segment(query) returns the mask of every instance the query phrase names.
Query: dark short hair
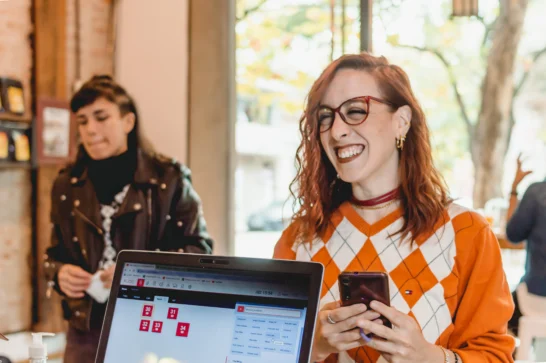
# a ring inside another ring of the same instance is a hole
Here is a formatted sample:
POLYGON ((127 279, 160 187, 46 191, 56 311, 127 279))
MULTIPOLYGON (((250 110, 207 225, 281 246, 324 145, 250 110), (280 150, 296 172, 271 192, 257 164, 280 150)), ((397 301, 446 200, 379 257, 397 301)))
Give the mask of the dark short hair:
POLYGON ((104 98, 111 102, 116 103, 120 108, 121 113, 125 114, 129 112, 136 112, 136 108, 134 102, 126 90, 120 85, 113 80, 113 78, 107 75, 96 75, 86 82, 82 86, 73 96, 70 103, 71 112, 76 112, 80 109, 91 104, 100 98, 104 98))
MULTIPOLYGON (((128 135, 128 150, 135 153, 139 148, 148 153, 153 154, 153 148, 149 142, 142 136, 140 131, 138 110, 133 99, 126 90, 109 75, 95 75, 81 86, 81 87, 73 96, 70 102, 71 111, 75 113, 83 107, 90 105, 100 98, 103 98, 118 105, 121 115, 125 115, 129 113, 133 113, 135 117, 135 122, 133 130, 128 135)), ((80 145, 77 159, 87 158, 87 154, 82 146, 80 145)))

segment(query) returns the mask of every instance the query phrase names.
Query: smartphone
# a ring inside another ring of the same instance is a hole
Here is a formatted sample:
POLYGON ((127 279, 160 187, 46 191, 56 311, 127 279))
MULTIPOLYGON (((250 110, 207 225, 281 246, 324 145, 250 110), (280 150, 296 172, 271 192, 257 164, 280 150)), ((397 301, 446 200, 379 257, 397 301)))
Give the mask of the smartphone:
MULTIPOLYGON (((390 295, 389 291, 388 274, 381 272, 342 272, 338 278, 338 282, 341 302, 342 306, 348 306, 361 303, 370 308, 370 302, 376 300, 390 307, 390 295)), ((382 316, 380 318, 385 326, 392 328, 391 322, 386 318, 382 316)))

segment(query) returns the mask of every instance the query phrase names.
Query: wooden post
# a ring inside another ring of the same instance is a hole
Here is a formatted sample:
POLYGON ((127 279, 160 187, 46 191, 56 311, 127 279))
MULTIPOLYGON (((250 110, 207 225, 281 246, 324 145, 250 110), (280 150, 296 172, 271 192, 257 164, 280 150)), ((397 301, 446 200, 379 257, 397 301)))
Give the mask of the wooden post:
MULTIPOLYGON (((50 97, 63 100, 67 98, 66 53, 67 34, 66 27, 67 16, 66 1, 34 0, 34 7, 33 12, 35 27, 34 37, 35 41, 34 58, 35 100, 40 97, 50 97)), ((56 294, 52 294, 51 300, 45 297, 46 283, 42 268, 43 255, 50 242, 50 216, 51 202, 50 198, 52 185, 58 173, 59 166, 41 166, 36 170, 35 181, 36 195, 34 199, 34 205, 36 209, 35 234, 35 248, 36 254, 35 267, 36 285, 35 296, 36 300, 35 311, 36 318, 35 330, 56 332, 65 331, 65 325, 62 319, 60 300, 56 294)))
POLYGON ((361 21, 360 28, 360 51, 372 52, 372 21, 373 13, 372 8, 373 0, 360 0, 360 17, 361 21))
POLYGON ((205 218, 211 235, 215 242, 214 252, 218 254, 233 253, 234 219, 233 197, 234 161, 235 150, 234 145, 235 111, 235 0, 190 0, 189 98, 189 141, 188 164, 192 171, 193 183, 202 200, 205 218))
POLYGON ((35 0, 34 10, 35 28, 35 83, 36 87, 35 92, 38 97, 44 96, 60 98, 66 98, 66 20, 67 16, 66 11, 66 1, 57 1, 35 0))

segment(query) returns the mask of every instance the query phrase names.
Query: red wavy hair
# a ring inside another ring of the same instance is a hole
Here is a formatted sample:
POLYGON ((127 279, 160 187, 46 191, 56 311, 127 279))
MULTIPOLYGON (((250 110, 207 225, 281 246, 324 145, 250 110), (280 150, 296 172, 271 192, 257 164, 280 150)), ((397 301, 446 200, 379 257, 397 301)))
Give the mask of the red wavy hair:
POLYGON ((314 83, 307 97, 307 103, 299 124, 302 141, 298 148, 296 156, 297 174, 290 186, 290 190, 295 200, 295 212, 293 219, 298 229, 296 233, 296 243, 308 242, 321 235, 329 224, 332 213, 344 202, 350 199, 352 192, 351 185, 338 179, 336 171, 326 155, 320 142, 317 114, 320 103, 327 88, 339 70, 344 69, 362 70, 373 76, 379 86, 382 98, 393 104, 392 112, 402 106, 408 105, 412 112, 411 126, 407 134, 403 149, 400 153, 399 169, 401 184, 401 201, 404 217, 404 224, 397 233, 402 233, 402 241, 410 234, 412 242, 419 236, 432 230, 438 219, 443 216, 445 208, 450 201, 444 180, 433 165, 429 133, 424 113, 412 90, 408 76, 400 67, 390 64, 385 57, 376 57, 366 53, 343 56, 331 63, 314 83))

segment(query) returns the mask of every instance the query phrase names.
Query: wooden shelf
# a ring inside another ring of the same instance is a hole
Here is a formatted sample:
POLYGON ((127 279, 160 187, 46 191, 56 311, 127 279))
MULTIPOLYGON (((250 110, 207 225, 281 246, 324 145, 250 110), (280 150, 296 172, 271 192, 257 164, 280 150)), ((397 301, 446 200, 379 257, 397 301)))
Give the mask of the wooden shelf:
POLYGON ((24 162, 3 161, 0 161, 0 170, 5 169, 29 169, 33 166, 32 165, 30 161, 24 162))
POLYGON ((27 124, 31 124, 31 117, 26 115, 21 116, 5 113, 0 112, 0 121, 9 121, 26 123, 27 124))

